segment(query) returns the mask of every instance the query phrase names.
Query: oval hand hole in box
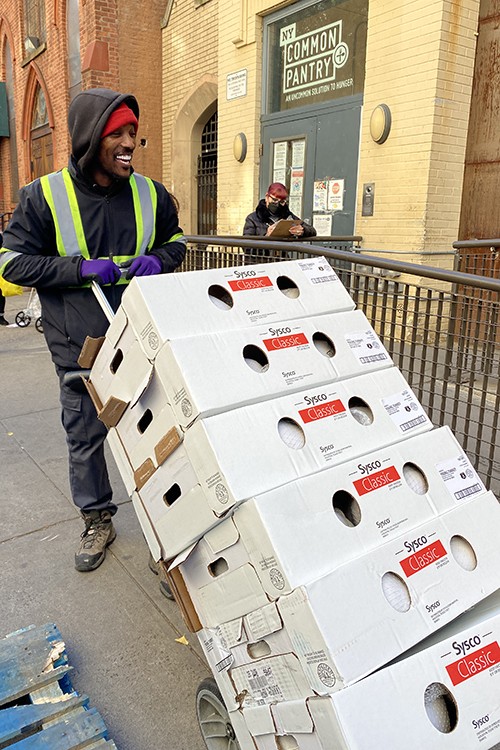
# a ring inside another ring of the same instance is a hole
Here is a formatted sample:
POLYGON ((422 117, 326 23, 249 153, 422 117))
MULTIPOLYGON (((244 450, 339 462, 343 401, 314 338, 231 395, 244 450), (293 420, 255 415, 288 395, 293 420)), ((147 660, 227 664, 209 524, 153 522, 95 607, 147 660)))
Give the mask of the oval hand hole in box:
POLYGON ((110 365, 110 371, 115 375, 120 366, 123 361, 124 357, 122 350, 118 349, 112 359, 110 365))
POLYGON ((271 649, 268 643, 264 640, 260 640, 260 641, 248 644, 247 647, 247 652, 250 658, 255 659, 260 659, 271 655, 271 649))
POLYGON ((256 372, 265 373, 269 368, 269 362, 267 356, 264 351, 255 345, 249 344, 244 347, 243 352, 243 357, 245 362, 250 368, 256 372))
POLYGON ((276 281, 276 284, 279 290, 286 296, 290 298, 298 298, 300 295, 300 291, 295 282, 288 277, 284 276, 279 276, 276 281))
POLYGON ((424 705, 427 716, 434 727, 442 733, 449 733, 454 730, 458 722, 458 708, 454 697, 448 688, 444 685, 440 683, 432 683, 424 690, 424 705))
POLYGON ((163 494, 162 498, 164 502, 167 506, 171 506, 182 494, 179 484, 175 483, 163 494))
POLYGON ((335 492, 332 499, 332 503, 335 515, 345 526, 354 527, 360 523, 361 519, 361 512, 360 507, 356 499, 348 492, 344 490, 340 490, 335 492))
POLYGON ((471 544, 463 537, 459 535, 456 535, 451 538, 450 543, 451 554, 459 566, 466 571, 473 571, 477 566, 477 559, 476 554, 471 544))
POLYGON ((211 563, 208 567, 209 574, 213 577, 217 577, 225 573, 229 570, 229 566, 226 560, 222 556, 211 563))
POLYGON ((278 421, 278 432, 281 439, 288 447, 298 451, 303 448, 305 444, 305 435, 303 430, 299 424, 290 418, 284 417, 278 421))
POLYGON ((351 397, 348 402, 348 407, 351 414, 357 422, 364 426, 367 426, 372 424, 374 420, 373 413, 370 407, 364 400, 359 397, 351 397))
POLYGON ((137 428, 140 434, 144 434, 146 430, 153 421, 153 415, 150 409, 146 409, 144 413, 140 419, 137 424, 137 428))
POLYGON ((429 489, 428 481, 423 471, 415 464, 411 462, 408 462, 403 465, 402 473, 405 480, 410 489, 417 494, 422 495, 426 494, 429 489))
POLYGON ((211 302, 219 309, 224 310, 228 310, 232 308, 234 303, 231 294, 223 287, 219 285, 211 285, 208 290, 208 295, 211 302))
POLYGON ((398 575, 392 572, 386 572, 382 578, 382 588, 384 596, 391 607, 397 611, 403 613, 409 611, 411 604, 411 599, 408 587, 402 578, 398 575))
POLYGON ((321 332, 317 332, 313 334, 312 340, 316 348, 322 355, 326 357, 331 358, 336 355, 336 350, 333 341, 325 334, 321 332))
POLYGON ((275 735, 276 743, 277 750, 301 750, 297 742, 297 741, 293 735, 275 735))

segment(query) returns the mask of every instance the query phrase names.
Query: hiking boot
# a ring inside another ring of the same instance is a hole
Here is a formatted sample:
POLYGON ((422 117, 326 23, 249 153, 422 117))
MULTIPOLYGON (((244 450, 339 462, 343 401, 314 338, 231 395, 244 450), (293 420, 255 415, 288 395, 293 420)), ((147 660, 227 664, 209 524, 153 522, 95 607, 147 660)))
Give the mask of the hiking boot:
POLYGON ((0 318, 0 325, 3 326, 8 326, 9 324, 9 322, 5 319, 3 315, 1 315, 0 318))
POLYGON ((116 537, 116 532, 111 519, 111 514, 107 511, 92 511, 86 514, 82 513, 85 524, 85 530, 81 535, 81 539, 79 547, 75 557, 75 567, 77 571, 84 572, 88 572, 97 568, 104 561, 107 546, 111 544, 116 537))
POLYGON ((174 601, 175 599, 172 591, 169 584, 165 578, 164 570, 160 562, 156 562, 152 554, 149 554, 148 565, 149 568, 155 575, 159 576, 159 588, 162 594, 168 599, 174 601))

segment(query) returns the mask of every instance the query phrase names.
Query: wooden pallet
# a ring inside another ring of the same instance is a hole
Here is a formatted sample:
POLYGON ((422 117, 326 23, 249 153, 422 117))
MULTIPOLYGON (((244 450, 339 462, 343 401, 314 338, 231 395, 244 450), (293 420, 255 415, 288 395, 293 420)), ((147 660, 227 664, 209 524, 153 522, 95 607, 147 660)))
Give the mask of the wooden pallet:
POLYGON ((88 696, 78 694, 72 687, 69 673, 72 668, 69 664, 64 642, 56 625, 49 624, 40 627, 30 626, 10 634, 0 640, 0 750, 11 746, 13 750, 78 750, 83 749, 116 750, 115 742, 108 739, 106 726, 96 709, 89 707, 88 696))

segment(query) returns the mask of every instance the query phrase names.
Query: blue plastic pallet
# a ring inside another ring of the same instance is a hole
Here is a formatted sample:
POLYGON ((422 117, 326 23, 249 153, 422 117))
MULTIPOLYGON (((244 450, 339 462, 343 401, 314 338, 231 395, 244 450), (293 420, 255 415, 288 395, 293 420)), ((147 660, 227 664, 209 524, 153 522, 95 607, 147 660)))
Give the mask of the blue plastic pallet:
POLYGON ((116 744, 109 739, 104 721, 95 708, 90 708, 88 696, 78 694, 73 688, 68 674, 72 668, 69 664, 64 642, 56 625, 49 624, 39 627, 33 625, 10 634, 0 640, 0 750, 8 747, 17 750, 75 750, 84 749, 116 750, 116 744))

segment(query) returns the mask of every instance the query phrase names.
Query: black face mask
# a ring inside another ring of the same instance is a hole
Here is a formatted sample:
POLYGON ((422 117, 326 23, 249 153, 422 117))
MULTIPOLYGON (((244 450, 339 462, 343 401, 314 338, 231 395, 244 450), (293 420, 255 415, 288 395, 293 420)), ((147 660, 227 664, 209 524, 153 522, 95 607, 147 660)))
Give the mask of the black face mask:
POLYGON ((269 203, 268 205, 268 209, 271 214, 277 214, 279 209, 279 204, 273 203, 269 203))

